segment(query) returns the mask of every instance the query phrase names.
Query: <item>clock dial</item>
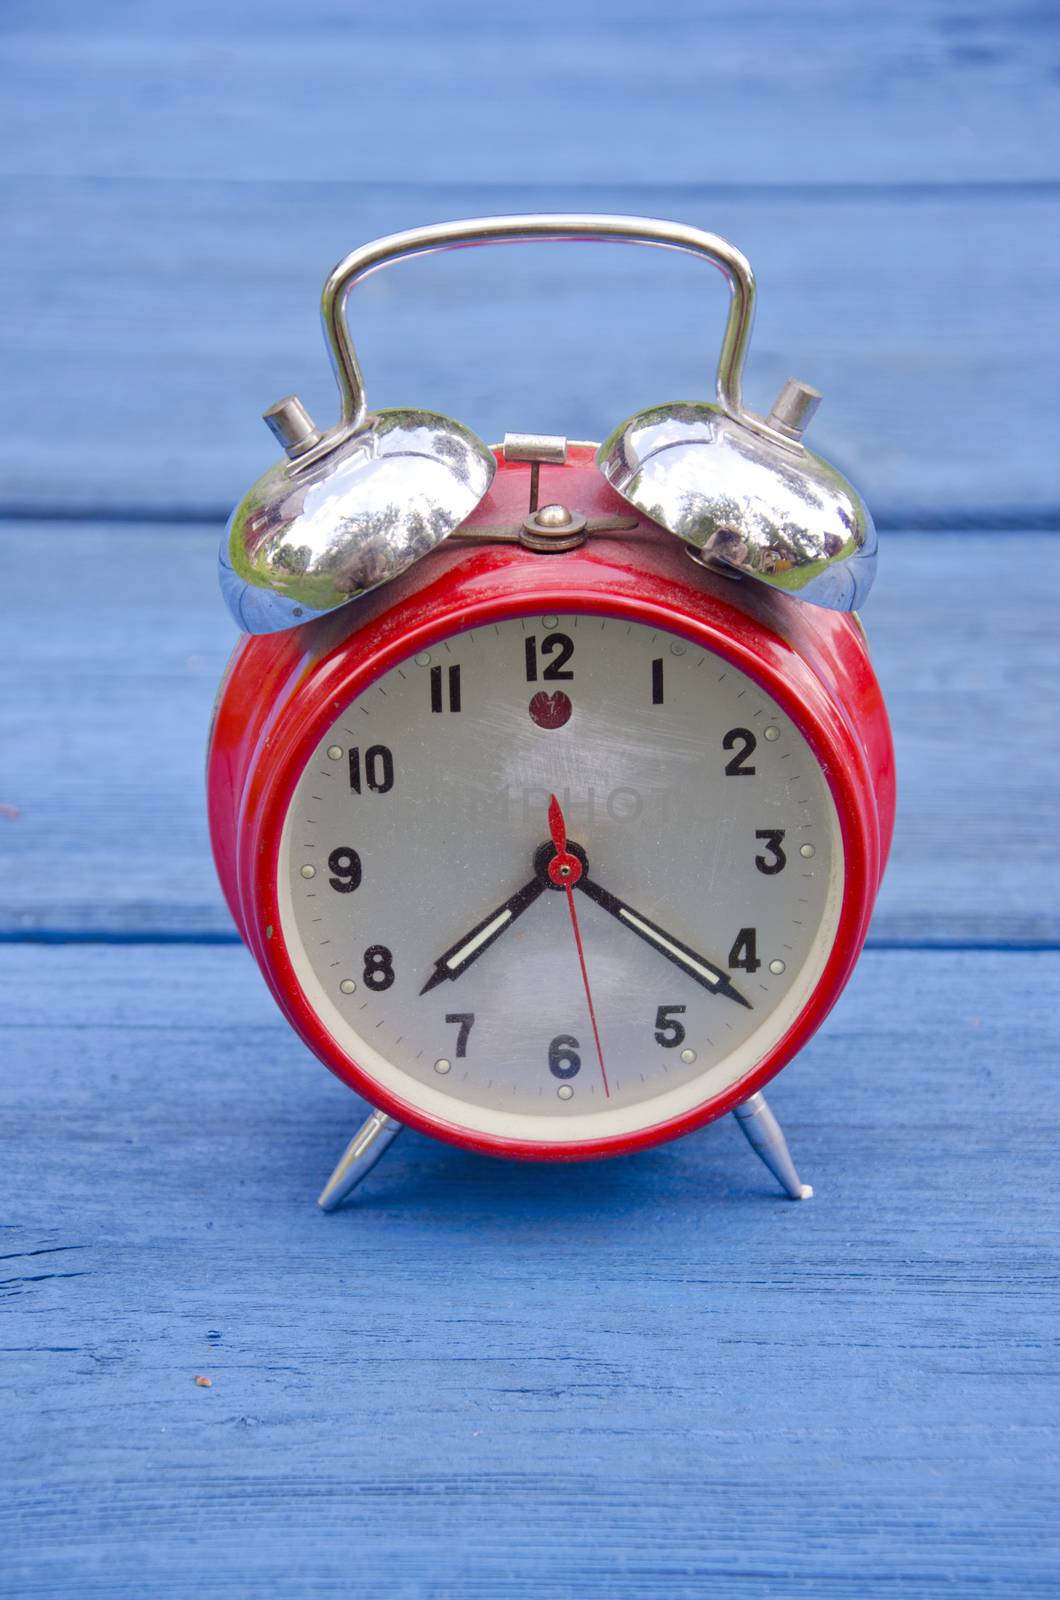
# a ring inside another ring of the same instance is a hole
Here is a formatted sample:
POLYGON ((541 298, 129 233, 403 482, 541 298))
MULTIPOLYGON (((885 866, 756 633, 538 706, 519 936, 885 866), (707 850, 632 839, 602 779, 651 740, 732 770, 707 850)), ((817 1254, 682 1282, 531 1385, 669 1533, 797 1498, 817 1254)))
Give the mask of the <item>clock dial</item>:
POLYGON ((657 627, 583 613, 519 618, 451 634, 380 677, 336 718, 299 778, 283 827, 280 852, 280 917, 284 941, 305 996, 339 1046, 372 1081, 431 1117, 494 1136, 564 1143, 617 1135, 661 1123, 715 1098, 749 1073, 791 1027, 819 980, 836 936, 843 881, 842 842, 832 794, 807 741, 770 695, 719 655, 657 627))

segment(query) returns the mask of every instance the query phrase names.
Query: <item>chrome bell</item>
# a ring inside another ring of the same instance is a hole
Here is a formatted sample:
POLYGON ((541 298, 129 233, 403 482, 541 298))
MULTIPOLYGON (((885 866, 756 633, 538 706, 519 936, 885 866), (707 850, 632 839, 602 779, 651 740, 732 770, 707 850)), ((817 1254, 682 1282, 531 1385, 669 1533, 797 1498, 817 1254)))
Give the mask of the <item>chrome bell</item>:
POLYGON ((853 486, 828 462, 803 448, 802 434, 821 401, 818 391, 789 379, 765 420, 744 408, 741 397, 742 375, 752 320, 755 285, 749 263, 730 246, 722 260, 709 234, 698 252, 723 268, 731 287, 730 313, 717 370, 717 403, 679 402, 653 407, 622 423, 598 449, 597 462, 607 481, 633 506, 687 543, 700 560, 721 565, 816 605, 837 610, 855 610, 866 599, 875 575, 877 538, 869 512, 853 486))
MULTIPOLYGON (((757 434, 713 404, 692 402, 663 405, 639 414, 622 425, 601 448, 597 459, 603 474, 625 500, 682 539, 704 559, 717 562, 819 606, 850 611, 863 604, 875 576, 876 534, 870 515, 856 491, 826 460, 799 447, 757 434)), ((786 387, 804 396, 812 392, 794 382, 786 387)))
MULTIPOLYGON (((221 588, 237 622, 246 632, 263 633, 286 629, 325 614, 393 578, 434 548, 476 508, 491 484, 496 464, 491 454, 471 432, 449 418, 425 411, 385 410, 368 417, 362 426, 322 456, 277 463, 259 479, 233 513, 221 551, 221 588)), ((270 413, 284 426, 304 408, 291 396, 270 413)))
POLYGON ((243 631, 260 634, 286 629, 328 613, 392 579, 436 547, 471 514, 489 490, 497 466, 491 452, 469 429, 447 417, 424 410, 392 409, 368 414, 363 377, 346 321, 345 302, 352 285, 376 268, 408 251, 392 248, 397 240, 382 240, 349 254, 330 274, 322 295, 322 320, 343 402, 339 424, 322 434, 296 396, 289 396, 265 412, 265 420, 286 451, 286 459, 274 464, 252 487, 231 515, 220 553, 220 586, 233 616, 243 631))

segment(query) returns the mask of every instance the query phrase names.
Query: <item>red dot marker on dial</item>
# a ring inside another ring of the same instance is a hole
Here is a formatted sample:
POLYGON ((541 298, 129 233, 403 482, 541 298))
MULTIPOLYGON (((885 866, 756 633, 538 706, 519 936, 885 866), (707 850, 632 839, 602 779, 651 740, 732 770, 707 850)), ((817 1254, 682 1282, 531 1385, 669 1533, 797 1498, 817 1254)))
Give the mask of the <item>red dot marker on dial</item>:
POLYGON ((544 691, 537 691, 531 698, 528 709, 531 720, 540 727, 550 729, 562 727, 570 720, 573 707, 569 696, 560 689, 551 693, 544 691))

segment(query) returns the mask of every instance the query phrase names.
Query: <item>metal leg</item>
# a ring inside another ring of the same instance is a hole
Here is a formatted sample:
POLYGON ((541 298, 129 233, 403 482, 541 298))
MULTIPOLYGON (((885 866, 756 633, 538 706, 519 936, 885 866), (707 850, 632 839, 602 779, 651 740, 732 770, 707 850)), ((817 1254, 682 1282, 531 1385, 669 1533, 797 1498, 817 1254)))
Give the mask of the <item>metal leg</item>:
POLYGON ((350 1142, 319 1197, 318 1204, 324 1212, 331 1212, 339 1206, 370 1172, 405 1125, 377 1109, 369 1117, 350 1142))
POLYGON ((735 1109, 734 1114, 740 1127, 754 1150, 778 1180, 790 1199, 804 1200, 812 1198, 813 1187, 801 1182, 780 1126, 761 1093, 756 1093, 735 1109))

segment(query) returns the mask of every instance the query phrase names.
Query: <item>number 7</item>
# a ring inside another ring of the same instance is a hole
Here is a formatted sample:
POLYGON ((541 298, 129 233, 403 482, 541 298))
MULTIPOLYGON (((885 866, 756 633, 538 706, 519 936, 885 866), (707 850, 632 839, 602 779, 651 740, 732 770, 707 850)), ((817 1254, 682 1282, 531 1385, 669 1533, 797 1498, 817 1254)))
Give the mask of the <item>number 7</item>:
POLYGON ((466 1056, 466 1048, 469 1035, 475 1020, 474 1013, 448 1013, 445 1019, 448 1024, 459 1024, 459 1030, 455 1052, 456 1058, 462 1058, 466 1056))

